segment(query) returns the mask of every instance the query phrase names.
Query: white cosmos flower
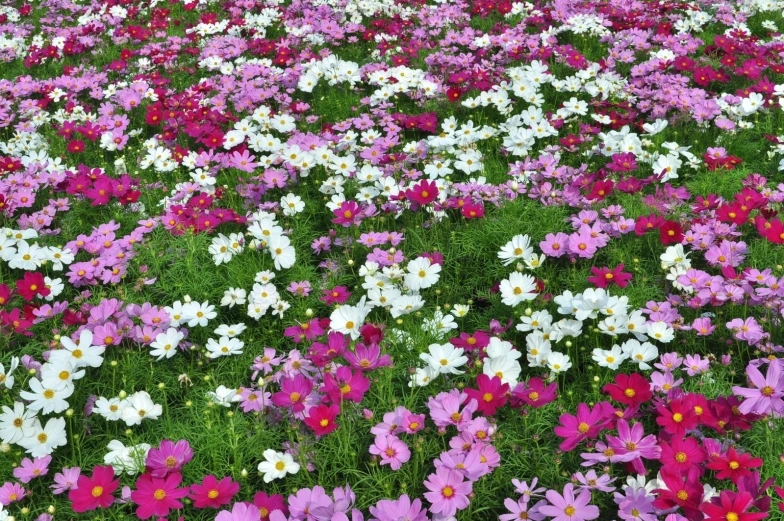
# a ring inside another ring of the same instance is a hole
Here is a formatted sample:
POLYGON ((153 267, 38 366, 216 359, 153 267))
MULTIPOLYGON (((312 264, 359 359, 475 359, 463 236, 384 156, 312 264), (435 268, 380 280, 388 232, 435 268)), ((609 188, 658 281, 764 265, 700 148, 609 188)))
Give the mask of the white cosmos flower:
POLYGON ((498 254, 498 258, 502 260, 504 265, 507 266, 518 260, 520 260, 528 257, 533 253, 533 249, 530 245, 530 237, 527 235, 515 235, 508 243, 502 247, 501 251, 498 254))
POLYGON ((14 402, 13 410, 7 406, 2 406, 3 413, 0 416, 0 440, 4 443, 12 444, 17 442, 24 437, 29 437, 33 430, 36 418, 34 412, 26 409, 23 403, 19 402, 14 402))
POLYGON ((356 306, 343 305, 332 311, 330 318, 330 330, 350 335, 354 341, 360 336, 359 329, 364 322, 367 315, 371 308, 366 305, 366 299, 364 295, 356 306))
POLYGON ((216 335, 222 336, 226 336, 230 338, 236 337, 242 333, 247 328, 243 323, 228 325, 222 324, 214 331, 216 335))
POLYGON ((242 398, 235 389, 230 389, 222 385, 220 385, 214 392, 212 391, 206 393, 207 398, 208 398, 218 405, 228 407, 233 403, 240 402, 242 398))
POLYGON ((659 341, 663 343, 670 343, 674 338, 674 330, 668 326, 666 322, 662 321, 657 321, 647 325, 647 334, 650 339, 659 341))
POLYGON ((79 336, 79 342, 78 344, 66 336, 60 337, 60 344, 63 348, 52 352, 49 356, 49 362, 56 363, 65 362, 69 362, 73 363, 75 367, 100 367, 103 362, 103 354, 106 350, 106 346, 93 346, 93 333, 88 329, 83 329, 79 336))
POLYGON ((215 306, 206 301, 203 303, 192 302, 183 306, 183 315, 188 318, 188 326, 192 328, 198 325, 203 327, 207 325, 209 321, 217 317, 217 313, 214 311, 215 306))
POLYGON ((106 447, 111 451, 104 456, 104 463, 113 467, 116 476, 124 472, 130 475, 133 475, 144 469, 147 455, 151 447, 149 444, 144 443, 127 447, 123 443, 118 440, 112 440, 106 447))
POLYGON ((59 417, 48 419, 45 426, 41 427, 40 421, 36 421, 32 431, 29 436, 25 436, 19 441, 19 445, 25 448, 27 453, 34 458, 42 457, 51 454, 56 448, 67 444, 67 439, 64 419, 59 417))
POLYGON ((461 374, 465 371, 459 371, 457 368, 464 366, 468 360, 467 356, 464 356, 464 349, 455 347, 449 343, 444 344, 430 344, 428 353, 421 353, 419 358, 427 363, 434 372, 440 374, 461 374))
POLYGON ((67 399, 72 395, 74 388, 72 384, 59 387, 45 387, 39 379, 35 378, 31 378, 28 383, 31 391, 20 391, 20 397, 30 403, 28 406, 30 410, 44 414, 59 413, 68 409, 69 405, 67 399))
POLYGON ((552 351, 547 355, 546 360, 546 364, 548 368, 555 373, 564 372, 571 368, 572 365, 569 356, 558 352, 552 351))
POLYGON ((288 194, 281 199, 280 203, 283 214, 287 216, 292 216, 303 211, 305 206, 305 204, 299 196, 292 194, 288 194))
POLYGON ((621 347, 624 353, 629 357, 632 362, 637 363, 641 370, 647 370, 652 367, 647 363, 656 359, 659 355, 657 347, 649 342, 644 342, 642 343, 634 339, 630 339, 623 343, 621 347))
POLYGON ((264 474, 264 482, 268 483, 275 479, 280 479, 284 477, 288 474, 296 474, 300 469, 300 465, 294 461, 292 456, 289 454, 276 452, 272 449, 266 449, 263 454, 266 461, 262 461, 258 466, 258 471, 264 474))
POLYGON ((139 391, 128 397, 128 401, 127 405, 122 412, 122 418, 128 426, 139 425, 142 421, 147 419, 154 420, 158 418, 162 413, 162 406, 153 402, 149 394, 145 391, 139 391))
POLYGON ((107 421, 119 421, 122 417, 122 410, 126 407, 128 402, 118 397, 108 399, 104 397, 99 397, 96 401, 93 408, 94 412, 105 418, 107 421))
POLYGON ((232 308, 235 305, 242 305, 246 303, 246 299, 247 293, 245 289, 237 288, 228 288, 224 293, 224 295, 220 303, 221 306, 232 308))
POLYGON ((628 357, 621 349, 619 345, 613 345, 610 350, 603 350, 596 347, 593 351, 592 358, 599 366, 608 368, 616 371, 619 367, 628 357))
POLYGON ((535 279, 530 275, 524 275, 518 272, 513 272, 508 279, 501 280, 500 289, 503 303, 509 306, 514 307, 525 301, 532 300, 537 297, 535 279))
POLYGON ((417 368, 415 373, 412 375, 408 385, 410 387, 415 387, 413 386, 422 387, 427 386, 439 373, 431 368, 430 366, 426 366, 423 368, 417 368))
POLYGON ((0 384, 8 389, 13 388, 15 382, 15 378, 13 374, 19 364, 20 359, 17 357, 12 357, 10 363, 8 371, 7 371, 2 363, 0 363, 0 384))
POLYGON ((416 291, 428 288, 437 283, 440 277, 441 264, 432 264, 429 258, 425 257, 420 257, 409 262, 406 268, 407 272, 405 279, 405 283, 409 290, 416 291))
POLYGON ((506 383, 513 387, 516 385, 521 371, 521 367, 515 356, 509 355, 502 356, 495 358, 487 358, 483 366, 483 373, 489 377, 497 376, 501 379, 502 383, 506 383))
POLYGON ((172 358, 177 353, 177 349, 180 341, 184 340, 184 334, 175 328, 171 327, 164 332, 158 334, 155 339, 150 345, 152 349, 150 355, 154 357, 159 361, 165 358, 168 359, 172 358))
POLYGON ((223 356, 228 356, 241 354, 243 353, 242 349, 245 343, 236 338, 231 338, 227 336, 222 336, 219 340, 209 339, 205 347, 210 352, 209 357, 214 359, 223 356))
POLYGON ((48 362, 44 364, 41 369, 41 381, 45 388, 62 388, 68 386, 73 386, 73 381, 80 379, 85 375, 85 370, 76 370, 74 365, 69 361, 63 362, 48 362))
POLYGON ((268 243, 268 248, 273 259, 275 268, 276 270, 287 269, 294 265, 296 261, 296 252, 289 239, 283 235, 278 235, 270 239, 268 243))

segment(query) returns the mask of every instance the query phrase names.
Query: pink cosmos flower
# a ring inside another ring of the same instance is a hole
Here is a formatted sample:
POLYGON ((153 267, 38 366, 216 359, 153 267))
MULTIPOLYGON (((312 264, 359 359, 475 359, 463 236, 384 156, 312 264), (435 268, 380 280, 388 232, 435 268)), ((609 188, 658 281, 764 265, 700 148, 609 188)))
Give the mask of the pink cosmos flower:
POLYGON ((545 240, 539 243, 539 247, 546 256, 551 257, 560 257, 568 252, 569 235, 561 232, 554 234, 548 234, 545 236, 545 240))
POLYGON ((369 449, 370 453, 381 457, 380 465, 384 465, 389 464, 392 470, 399 470, 404 463, 410 460, 411 453, 408 447, 405 443, 395 436, 386 434, 388 435, 380 435, 376 436, 374 443, 369 449))
POLYGON ((611 283, 621 288, 627 287, 632 277, 631 273, 623 272, 624 266, 623 263, 611 270, 606 267, 600 268, 592 267, 591 272, 594 276, 586 278, 592 284, 599 288, 607 288, 611 283))
POLYGON ((71 468, 63 468, 61 473, 56 473, 54 477, 54 484, 49 487, 53 490, 53 494, 58 495, 70 490, 76 486, 82 470, 78 467, 73 467, 71 468))
POLYGON ((547 499, 551 504, 540 507, 539 511, 549 517, 555 518, 553 521, 587 521, 595 519, 599 517, 599 511, 598 507, 589 504, 591 500, 591 495, 590 491, 585 489, 581 491, 579 495, 575 497, 573 489, 573 484, 569 483, 565 485, 562 495, 554 490, 549 490, 546 494, 547 499))
POLYGON ((253 498, 253 504, 258 507, 261 515, 261 521, 267 521, 271 513, 277 511, 285 516, 288 514, 288 510, 284 497, 278 494, 268 495, 264 492, 257 492, 253 498))
POLYGON ((20 466, 13 469, 13 475, 23 483, 27 483, 48 473, 49 468, 48 467, 52 459, 53 458, 49 455, 31 460, 28 457, 23 459, 20 466))
POLYGON ((259 508, 252 504, 237 502, 233 506, 231 511, 224 510, 218 513, 214 521, 259 521, 261 516, 259 508))
POLYGON ((430 410, 431 419, 435 422, 437 426, 445 428, 450 425, 455 425, 460 431, 471 421, 473 412, 477 410, 478 405, 476 400, 470 399, 466 393, 462 393, 458 390, 454 389, 447 393, 440 393, 434 398, 430 398, 427 405, 430 410))
POLYGON ((686 371, 689 376, 694 376, 699 375, 703 373, 709 369, 710 363, 708 359, 703 360, 698 353, 693 355, 686 355, 683 365, 686 371))
POLYGON ((765 378, 756 366, 749 364, 746 369, 747 377, 754 388, 746 388, 738 386, 733 386, 733 394, 745 397, 738 410, 743 414, 752 413, 766 415, 772 412, 784 413, 784 378, 782 378, 782 362, 773 359, 768 365, 767 373, 765 378))
POLYGON ((396 500, 390 500, 386 499, 379 501, 376 505, 369 508, 370 514, 378 521, 400 521, 400 519, 405 519, 411 521, 427 521, 427 512, 421 508, 421 500, 417 498, 412 501, 408 495, 404 494, 396 500))
POLYGON ((151 477, 164 477, 172 473, 177 473, 181 472, 183 466, 193 459, 193 452, 187 440, 178 440, 176 443, 169 440, 162 440, 158 448, 154 448, 149 451, 145 462, 150 471, 151 477))
POLYGON ((631 428, 626 420, 619 420, 617 425, 618 433, 618 437, 608 435, 607 440, 609 448, 616 454, 609 459, 613 462, 628 462, 632 464, 636 472, 644 475, 645 469, 641 458, 654 460, 658 459, 661 453, 661 449, 657 444, 656 438, 653 434, 645 436, 643 425, 640 423, 635 423, 631 428))
POLYGON ((0 504, 7 506, 15 502, 21 501, 25 497, 27 496, 27 491, 20 485, 18 483, 6 482, 0 489, 0 504))
POLYGON ((589 438, 594 438, 604 429, 608 422, 610 417, 614 412, 611 404, 607 402, 601 402, 590 408, 587 404, 583 403, 579 404, 577 410, 577 415, 563 414, 559 417, 560 426, 555 427, 554 431, 556 435, 565 439, 560 445, 561 450, 568 451, 573 449, 582 441, 589 438))
POLYGON ((462 510, 468 507, 469 503, 468 495, 472 493, 472 483, 469 481, 464 481, 463 475, 457 471, 451 470, 445 467, 437 468, 435 473, 429 475, 424 484, 429 491, 424 494, 425 498, 431 503, 430 511, 435 514, 440 514, 443 516, 453 516, 458 510, 462 510))

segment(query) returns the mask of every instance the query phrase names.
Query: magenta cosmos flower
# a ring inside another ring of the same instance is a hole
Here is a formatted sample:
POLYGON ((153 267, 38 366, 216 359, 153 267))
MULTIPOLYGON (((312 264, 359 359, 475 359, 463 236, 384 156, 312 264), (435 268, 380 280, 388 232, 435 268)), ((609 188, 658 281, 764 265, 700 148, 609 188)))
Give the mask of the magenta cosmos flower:
POLYGON ((98 508, 108 508, 114 503, 115 499, 113 494, 119 486, 119 479, 114 479, 114 470, 112 466, 97 466, 93 468, 93 474, 91 478, 83 475, 79 476, 76 484, 76 488, 72 488, 69 492, 69 499, 72 503, 73 510, 78 513, 94 510, 98 508))
POLYGON ((309 396, 313 389, 313 383, 308 378, 301 374, 297 374, 294 378, 284 378, 281 382, 281 391, 275 393, 272 397, 272 401, 276 406, 284 408, 291 408, 294 413, 301 412, 305 409, 304 401, 309 396))
POLYGON ((151 449, 148 453, 146 460, 146 464, 152 477, 162 478, 172 473, 179 473, 184 465, 188 463, 193 457, 193 452, 187 440, 178 440, 176 443, 169 440, 162 440, 158 448, 151 449))
POLYGON ((469 481, 465 481, 462 474, 454 470, 450 470, 446 467, 442 467, 437 469, 435 473, 429 475, 424 484, 429 491, 424 494, 425 498, 431 503, 430 512, 444 516, 453 516, 459 510, 465 509, 469 504, 468 494, 472 493, 472 483, 469 481))
POLYGON ((565 485, 562 495, 553 490, 549 490, 545 495, 550 504, 545 506, 540 507, 539 511, 546 516, 554 518, 554 521, 586 521, 595 519, 599 517, 599 508, 593 505, 589 505, 591 498, 591 492, 585 489, 581 491, 579 495, 575 497, 572 482, 565 485))
POLYGON ((201 484, 193 484, 190 488, 191 492, 189 498, 194 501, 193 506, 196 508, 217 508, 230 503, 234 495, 239 491, 240 487, 239 483, 232 481, 230 477, 225 477, 220 481, 213 475, 206 475, 201 484))
POLYGON ((141 519, 147 519, 153 516, 164 517, 168 515, 171 510, 181 509, 184 505, 178 500, 188 495, 188 488, 177 488, 183 479, 179 473, 173 473, 164 478, 155 478, 148 475, 142 475, 136 483, 137 489, 131 493, 131 498, 139 507, 136 514, 141 519))
POLYGON ((363 377, 361 371, 352 372, 350 368, 344 366, 339 368, 336 372, 334 376, 330 373, 326 373, 324 379, 324 385, 319 389, 328 395, 334 403, 341 403, 341 401, 352 401, 358 403, 362 401, 365 393, 370 388, 370 382, 367 378, 363 377))

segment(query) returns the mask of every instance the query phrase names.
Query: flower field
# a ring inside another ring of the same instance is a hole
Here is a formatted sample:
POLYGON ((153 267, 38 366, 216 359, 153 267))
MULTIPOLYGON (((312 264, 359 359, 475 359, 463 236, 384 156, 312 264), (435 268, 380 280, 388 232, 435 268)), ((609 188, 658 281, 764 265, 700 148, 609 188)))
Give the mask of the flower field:
POLYGON ((0 521, 100 520, 333 521, 521 520, 728 521, 784 520, 784 141, 784 0, 643 1, 639 0, 39 0, 0 4, 0 521))

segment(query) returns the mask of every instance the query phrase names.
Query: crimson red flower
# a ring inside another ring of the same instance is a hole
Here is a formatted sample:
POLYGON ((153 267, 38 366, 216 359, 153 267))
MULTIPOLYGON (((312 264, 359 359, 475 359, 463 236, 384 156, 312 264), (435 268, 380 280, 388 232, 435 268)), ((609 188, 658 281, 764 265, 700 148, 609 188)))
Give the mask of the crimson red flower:
POLYGON ((600 201, 611 194, 613 190, 614 186, 613 181, 609 180, 602 180, 595 182, 590 193, 586 195, 586 199, 591 200, 600 201))
POLYGON ((587 281, 593 284, 599 288, 607 288, 611 283, 621 288, 627 287, 632 277, 631 273, 623 272, 625 266, 623 263, 611 270, 607 267, 598 268, 593 266, 590 271, 594 276, 587 278, 587 281))
POLYGON ((43 274, 35 272, 26 272, 21 280, 17 281, 16 286, 16 292, 26 300, 31 301, 38 295, 44 297, 50 295, 50 289, 46 287, 43 274))
POLYGON ((665 218, 652 214, 646 217, 642 216, 638 217, 635 223, 635 235, 643 235, 649 231, 659 228, 665 223, 665 218))
POLYGON ((234 495, 239 491, 240 487, 239 483, 232 481, 230 477, 225 477, 219 481, 212 475, 206 475, 201 484, 193 484, 190 488, 191 492, 188 497, 194 501, 193 506, 196 508, 218 508, 224 505, 231 503, 234 495))
POLYGON ((158 125, 162 123, 164 114, 161 110, 151 109, 153 110, 148 110, 146 115, 145 120, 148 125, 158 125))
POLYGON ((77 480, 76 488, 71 489, 68 496, 72 504, 72 508, 76 513, 81 513, 99 508, 109 508, 114 502, 116 498, 112 495, 119 486, 120 479, 114 479, 114 471, 112 466, 97 466, 93 468, 93 474, 91 478, 81 474, 77 480))
POLYGON ((649 381, 636 372, 629 375, 621 374, 616 374, 615 383, 606 385, 603 390, 609 394, 611 398, 617 402, 629 405, 639 405, 646 402, 652 398, 652 394, 649 381))
POLYGON ((83 140, 73 140, 68 143, 67 148, 68 152, 75 153, 79 153, 84 151, 85 147, 83 140))
POLYGON ((462 89, 461 89, 457 87, 452 87, 446 90, 447 97, 451 102, 455 102, 459 100, 463 93, 462 89))
POLYGON ((664 245, 680 243, 683 238, 683 229, 681 225, 675 221, 668 220, 659 228, 660 234, 660 242, 664 245))
POLYGON ((308 415, 304 420, 305 424, 312 429, 316 435, 326 435, 336 430, 338 425, 334 422, 340 411, 339 405, 334 403, 330 405, 321 404, 308 410, 308 415))
POLYGON ((741 477, 752 475, 749 469, 761 467, 763 463, 762 458, 755 458, 746 453, 738 453, 734 447, 730 447, 726 453, 716 458, 706 466, 707 468, 717 471, 716 479, 729 479, 736 485, 741 477))
POLYGON ((736 492, 728 490, 723 490, 718 498, 712 498, 710 502, 706 502, 701 505, 700 509, 706 516, 704 521, 756 521, 768 517, 768 514, 763 512, 754 513, 746 511, 752 506, 753 498, 748 492, 736 492))
POLYGON ((476 410, 481 414, 491 416, 495 414, 497 409, 503 406, 507 401, 507 394, 509 390, 509 384, 503 383, 498 376, 493 376, 492 379, 487 375, 483 374, 478 374, 476 381, 478 389, 473 389, 469 388, 465 389, 466 394, 471 398, 475 399, 478 405, 476 410))

